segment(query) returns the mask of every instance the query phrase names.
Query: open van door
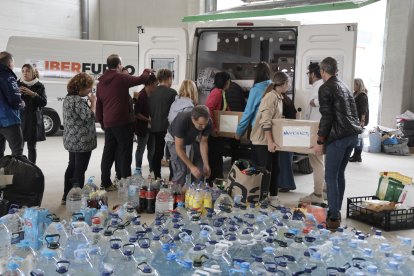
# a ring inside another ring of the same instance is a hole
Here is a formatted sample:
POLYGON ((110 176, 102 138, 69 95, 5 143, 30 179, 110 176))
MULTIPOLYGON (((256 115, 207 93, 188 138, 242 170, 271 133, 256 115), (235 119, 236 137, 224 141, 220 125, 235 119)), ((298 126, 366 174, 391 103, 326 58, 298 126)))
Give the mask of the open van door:
POLYGON ((295 85, 296 90, 295 101, 296 108, 302 108, 304 114, 307 107, 306 99, 311 87, 308 81, 307 72, 307 68, 310 62, 320 62, 325 58, 330 56, 336 59, 338 63, 338 75, 340 79, 344 81, 349 88, 352 89, 354 76, 356 48, 357 30, 357 23, 339 24, 315 25, 303 25, 299 27, 296 60, 295 85))
POLYGON ((156 71, 163 68, 169 68, 173 73, 173 81, 172 88, 178 90, 180 84, 186 77, 186 73, 188 41, 186 31, 181 28, 142 28, 138 34, 139 62, 139 70, 143 70, 145 68, 150 68, 156 71))

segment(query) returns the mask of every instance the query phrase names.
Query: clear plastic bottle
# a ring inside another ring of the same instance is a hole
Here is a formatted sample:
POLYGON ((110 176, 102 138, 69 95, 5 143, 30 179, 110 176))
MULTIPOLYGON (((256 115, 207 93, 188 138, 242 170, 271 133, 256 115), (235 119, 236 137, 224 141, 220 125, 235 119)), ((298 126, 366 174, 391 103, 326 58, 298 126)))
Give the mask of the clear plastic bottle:
POLYGON ((34 268, 34 264, 35 262, 37 253, 30 246, 30 245, 29 241, 25 240, 21 240, 18 244, 15 245, 14 250, 11 255, 11 258, 17 260, 22 271, 30 271, 34 268))
POLYGON ((65 228, 66 222, 65 220, 61 221, 59 217, 58 217, 54 214, 50 214, 46 216, 51 220, 51 222, 47 227, 45 231, 44 238, 46 235, 50 235, 59 234, 60 238, 59 242, 62 247, 66 246, 67 240, 69 236, 65 228))
POLYGON ((81 228, 74 228, 71 235, 68 239, 66 247, 64 250, 63 254, 64 258, 68 260, 72 260, 74 257, 74 251, 80 247, 78 246, 88 246, 89 242, 86 236, 81 228))
POLYGON ((73 187, 72 188, 68 193, 66 199, 66 209, 70 214, 77 213, 81 210, 82 204, 82 189, 80 188, 78 183, 74 183, 73 187))
POLYGON ((391 275, 395 276, 404 275, 400 268, 399 263, 395 261, 390 261, 386 264, 388 265, 383 269, 381 273, 385 275, 391 275))
MULTIPOLYGON (((9 213, 1 218, 2 223, 6 226, 10 233, 11 239, 11 244, 15 244, 19 242, 24 238, 23 225, 23 221, 19 215, 18 212, 20 211, 16 208, 11 207, 8 212, 9 213)), ((11 205, 14 206, 18 206, 16 205, 11 205)))
POLYGON ((120 261, 115 267, 114 271, 115 275, 134 275, 136 272, 136 268, 138 264, 134 256, 135 245, 131 243, 127 243, 125 244, 124 244, 122 249, 123 257, 120 261))
POLYGON ((69 271, 70 261, 65 260, 61 260, 56 262, 56 273, 57 271, 58 275, 62 275, 71 276, 68 272, 69 271))
POLYGON ((128 201, 131 205, 131 207, 135 208, 139 206, 139 198, 140 182, 138 181, 134 181, 132 177, 131 179, 128 188, 128 201))
POLYGON ((110 239, 109 243, 110 247, 107 252, 103 259, 104 263, 105 266, 109 266, 112 270, 115 270, 123 258, 123 254, 121 249, 122 243, 123 242, 119 239, 110 239))
POLYGON ((93 276, 97 275, 94 268, 88 259, 87 251, 84 249, 78 249, 74 251, 74 259, 71 263, 70 272, 73 275, 93 276))
POLYGON ((128 201, 129 183, 126 178, 121 178, 119 182, 118 183, 118 198, 121 202, 125 202, 128 201))
POLYGON ((141 238, 137 240, 138 248, 135 249, 135 251, 134 256, 138 263, 147 262, 147 263, 151 263, 154 257, 155 257, 151 247, 151 243, 149 239, 147 238, 141 238))
POLYGON ((51 275, 55 274, 56 268, 56 261, 60 259, 56 256, 56 252, 53 251, 48 249, 43 249, 37 257, 35 267, 44 271, 45 275, 51 275))
POLYGON ((158 193, 156 197, 155 210, 156 214, 159 215, 167 214, 173 210, 174 208, 174 197, 172 193, 171 187, 166 186, 168 185, 163 185, 158 193))
POLYGON ((2 218, 0 218, 0 265, 1 263, 1 262, 7 260, 11 253, 11 234, 7 227, 4 223, 2 218))
POLYGON ((374 250, 378 249, 381 243, 387 243, 387 239, 382 235, 382 231, 378 230, 375 230, 375 234, 367 238, 367 241, 371 249, 372 248, 374 250))
POLYGON ((185 194, 185 207, 188 209, 192 209, 195 189, 194 183, 192 183, 187 190, 185 194))
POLYGON ((214 212, 215 210, 216 214, 220 214, 227 213, 227 214, 231 213, 232 210, 234 206, 234 202, 230 195, 228 195, 226 191, 222 191, 221 195, 218 198, 214 204, 214 212))
POLYGON ((324 263, 329 267, 340 267, 344 266, 347 262, 347 261, 343 255, 342 252, 341 248, 338 246, 333 246, 330 251, 324 258, 324 263))
POLYGON ((137 271, 135 275, 140 276, 158 276, 159 274, 157 270, 152 267, 152 266, 145 262, 141 262, 143 263, 139 263, 137 267, 137 271))
POLYGON ((89 177, 86 183, 82 189, 82 196, 81 200, 82 202, 81 204, 83 208, 89 207, 88 206, 88 200, 90 199, 90 195, 98 190, 98 188, 94 182, 94 177, 92 176, 90 177, 89 177))
POLYGON ((25 276, 25 274, 24 272, 20 270, 20 267, 18 263, 14 261, 10 261, 7 266, 7 269, 4 275, 5 276, 25 276))

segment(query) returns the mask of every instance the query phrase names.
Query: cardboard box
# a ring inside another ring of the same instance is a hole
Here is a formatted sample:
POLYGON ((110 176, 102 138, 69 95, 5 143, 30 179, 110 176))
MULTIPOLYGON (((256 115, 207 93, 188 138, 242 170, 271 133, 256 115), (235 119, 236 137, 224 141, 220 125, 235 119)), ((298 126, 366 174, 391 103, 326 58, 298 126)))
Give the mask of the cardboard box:
MULTIPOLYGON (((243 112, 227 111, 214 111, 214 116, 216 124, 216 126, 219 132, 217 135, 221 137, 234 138, 236 134, 237 127, 240 121, 243 114, 243 112)), ((248 139, 248 132, 250 131, 246 131, 242 138, 243 139, 248 139)))
POLYGON ((310 147, 315 145, 317 140, 317 134, 319 126, 319 121, 298 120, 290 119, 272 119, 272 130, 273 138, 278 145, 282 148, 276 149, 280 151, 294 152, 308 154, 310 153, 313 154, 314 150, 310 148, 310 147))

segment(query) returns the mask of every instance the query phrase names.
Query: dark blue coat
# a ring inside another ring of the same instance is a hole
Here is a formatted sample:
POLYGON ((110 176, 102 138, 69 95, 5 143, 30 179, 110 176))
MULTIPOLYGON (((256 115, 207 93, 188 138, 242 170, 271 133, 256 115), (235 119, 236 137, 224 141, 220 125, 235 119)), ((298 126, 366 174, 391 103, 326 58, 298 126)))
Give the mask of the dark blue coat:
POLYGON ((21 123, 19 110, 22 104, 21 94, 18 87, 17 80, 16 76, 13 71, 6 66, 0 63, 0 127, 7 127, 19 124, 21 123))

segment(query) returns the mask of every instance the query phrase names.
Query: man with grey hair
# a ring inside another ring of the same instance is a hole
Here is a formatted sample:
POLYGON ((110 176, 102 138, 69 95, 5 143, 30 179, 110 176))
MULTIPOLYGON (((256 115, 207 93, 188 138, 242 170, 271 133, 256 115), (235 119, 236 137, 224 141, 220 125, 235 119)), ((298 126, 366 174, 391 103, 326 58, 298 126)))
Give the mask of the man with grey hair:
POLYGON ((350 155, 358 140, 358 135, 362 132, 353 95, 347 86, 336 76, 338 71, 337 66, 337 61, 331 57, 327 57, 320 63, 320 71, 324 84, 319 88, 318 95, 321 117, 319 125, 317 144, 314 147, 315 154, 321 155, 325 149, 325 180, 327 188, 328 202, 327 226, 331 231, 335 231, 340 226, 341 220, 341 216, 340 212, 342 204, 345 188, 345 171, 350 155))
POLYGON ((179 113, 170 125, 165 139, 172 158, 170 160, 173 171, 173 176, 172 181, 180 185, 184 185, 187 169, 188 167, 190 169, 191 173, 196 179, 200 179, 203 175, 208 178, 210 175, 210 170, 208 158, 208 137, 212 130, 212 124, 207 106, 201 105, 194 107, 192 111, 179 113), (192 162, 185 152, 185 146, 194 144, 197 140, 200 142, 199 149, 196 145, 192 162))
POLYGON ((23 139, 21 127, 20 109, 24 108, 24 103, 21 98, 21 94, 17 82, 17 78, 13 71, 14 65, 13 56, 9 53, 4 51, 0 53, 0 158, 4 156, 6 141, 7 140, 13 156, 19 156, 23 154, 23 139))

